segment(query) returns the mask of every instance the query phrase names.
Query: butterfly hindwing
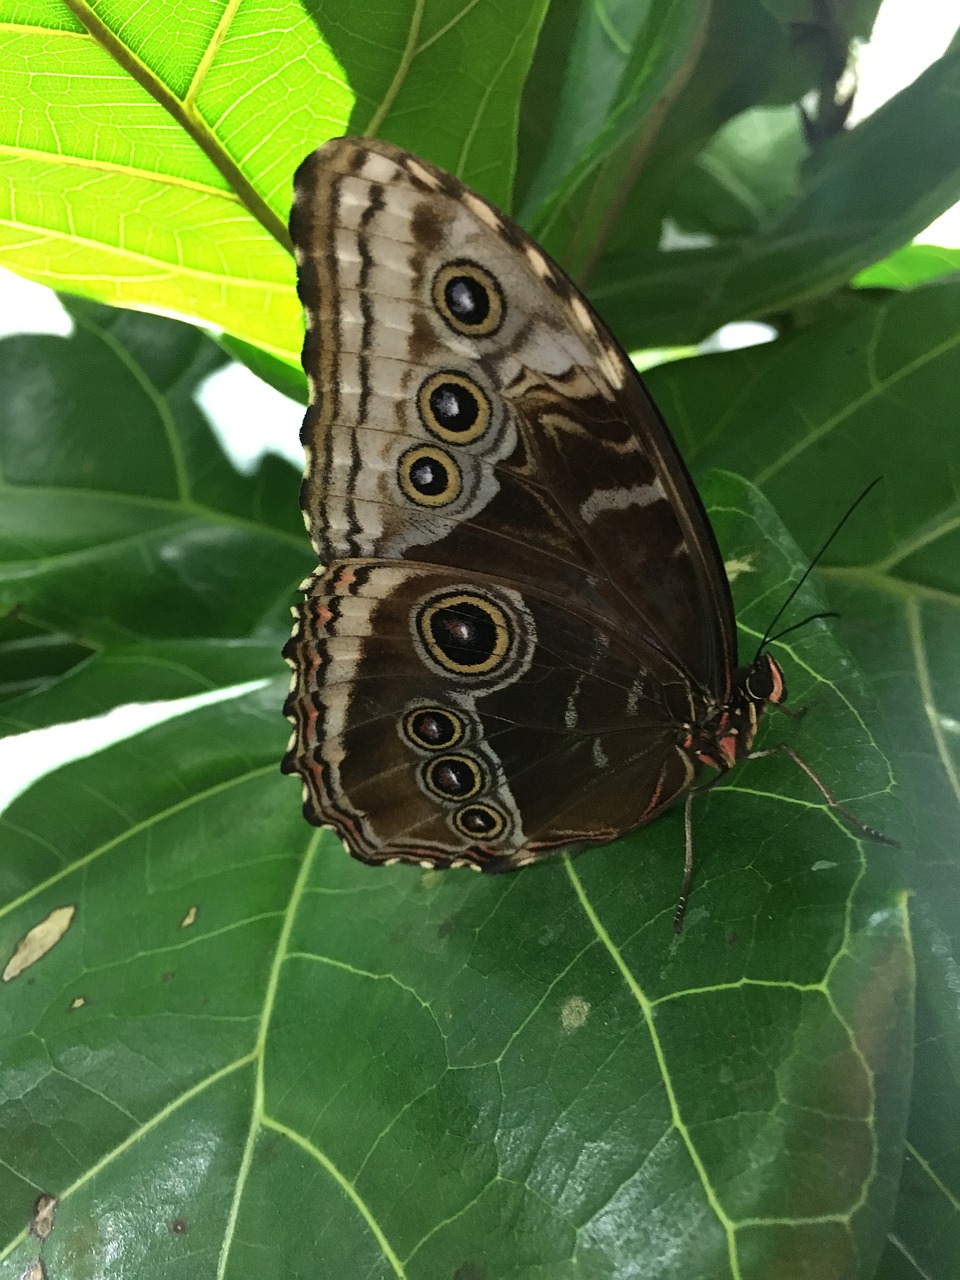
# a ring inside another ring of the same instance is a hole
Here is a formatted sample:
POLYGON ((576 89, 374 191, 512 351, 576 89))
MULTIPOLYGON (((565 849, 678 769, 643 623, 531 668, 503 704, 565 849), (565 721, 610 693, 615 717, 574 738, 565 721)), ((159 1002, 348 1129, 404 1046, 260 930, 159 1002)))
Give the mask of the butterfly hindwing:
POLYGON ((342 562, 311 580, 287 651, 296 670, 287 709, 296 729, 285 767, 300 772, 305 785, 305 811, 312 822, 333 824, 355 852, 367 861, 398 859, 442 865, 463 862, 487 870, 508 869, 553 848, 608 840, 669 800, 690 780, 686 758, 672 747, 670 723, 683 709, 684 687, 638 673, 635 657, 615 636, 585 625, 539 592, 520 593, 499 581, 461 578, 447 570, 372 559, 342 562))

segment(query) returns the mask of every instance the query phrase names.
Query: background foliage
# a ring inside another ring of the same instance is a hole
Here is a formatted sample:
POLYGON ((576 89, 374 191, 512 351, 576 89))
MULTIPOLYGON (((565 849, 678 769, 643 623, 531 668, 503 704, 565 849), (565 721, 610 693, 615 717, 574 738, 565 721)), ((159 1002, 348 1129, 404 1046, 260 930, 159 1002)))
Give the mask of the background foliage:
POLYGON ((4 734, 259 678, 263 687, 174 720, 45 777, 7 809, 0 832, 0 1264, 4 1275, 151 1277, 343 1276, 473 1280, 603 1277, 947 1280, 960 1272, 957 804, 960 304, 957 252, 908 246, 909 239, 960 196, 960 44, 866 122, 845 130, 839 83, 851 39, 868 34, 877 3, 826 6, 811 0, 566 0, 506 6, 494 0, 281 0, 213 5, 197 0, 8 0, 0 17, 0 262, 71 295, 72 337, 16 337, 0 343, 0 680, 4 734), (519 217, 576 276, 628 346, 695 342, 729 319, 769 318, 780 335, 766 346, 661 365, 648 379, 707 497, 733 579, 746 653, 839 513, 869 478, 886 476, 795 607, 842 612, 775 647, 803 721, 770 720, 763 743, 787 737, 864 819, 903 838, 910 860, 852 838, 784 759, 752 762, 695 807, 699 877, 684 936, 670 932, 683 840, 677 813, 605 850, 497 880, 361 867, 301 821, 296 788, 276 770, 286 737, 279 654, 297 581, 312 568, 290 466, 270 458, 244 477, 223 456, 194 396, 230 352, 280 387, 301 395, 300 325, 285 223, 293 168, 312 146, 343 132, 374 132, 444 165, 519 217), (67 922, 57 945, 21 970, 19 942, 67 922), (667 249, 664 221, 701 240, 700 248, 667 249), (216 343, 198 328, 135 309, 172 311, 223 332, 216 343), (40 1192, 58 1196, 55 1218, 30 1216, 40 1192))

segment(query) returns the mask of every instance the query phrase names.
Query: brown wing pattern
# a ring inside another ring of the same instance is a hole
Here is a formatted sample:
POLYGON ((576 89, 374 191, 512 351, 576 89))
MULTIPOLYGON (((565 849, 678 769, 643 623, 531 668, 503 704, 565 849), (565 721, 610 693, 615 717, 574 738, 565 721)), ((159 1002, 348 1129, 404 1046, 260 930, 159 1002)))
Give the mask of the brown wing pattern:
POLYGON ((337 138, 308 157, 297 173, 291 223, 307 325, 303 361, 312 392, 301 435, 309 456, 300 505, 323 570, 311 582, 287 654, 295 671, 287 711, 296 728, 284 767, 303 777, 307 817, 334 825, 356 855, 368 861, 413 860, 497 869, 521 865, 554 847, 606 840, 652 816, 692 780, 679 728, 728 695, 735 627, 727 582, 707 518, 675 447, 626 357, 568 279, 519 228, 449 175, 385 143, 337 138))
POLYGON ((517 226, 450 176, 387 143, 336 138, 309 156, 297 173, 291 225, 308 328, 303 357, 313 394, 301 434, 310 456, 301 504, 321 563, 344 557, 394 555, 483 572, 508 560, 511 578, 523 586, 555 583, 559 597, 583 599, 584 607, 655 646, 707 690, 719 695, 735 657, 732 604, 712 530, 674 445, 627 358, 568 279, 517 226), (487 334, 458 333, 439 312, 433 295, 438 273, 457 261, 472 263, 490 276, 502 300, 502 321, 487 334), (445 373, 473 384, 476 396, 489 404, 490 423, 476 440, 439 439, 426 422, 418 394, 431 377, 445 373), (456 463, 458 493, 451 502, 411 504, 397 480, 397 467, 417 446, 448 455, 432 459, 436 468, 456 463))
POLYGON ((312 579, 287 650, 295 675, 286 709, 296 728, 284 768, 304 779, 305 813, 313 823, 332 823, 357 857, 373 862, 400 860, 443 866, 468 865, 487 871, 511 869, 557 847, 605 841, 651 816, 691 780, 685 755, 676 749, 671 725, 686 695, 682 685, 666 685, 638 671, 634 657, 615 637, 585 623, 536 591, 518 592, 497 579, 463 578, 452 571, 394 561, 343 561, 312 579))

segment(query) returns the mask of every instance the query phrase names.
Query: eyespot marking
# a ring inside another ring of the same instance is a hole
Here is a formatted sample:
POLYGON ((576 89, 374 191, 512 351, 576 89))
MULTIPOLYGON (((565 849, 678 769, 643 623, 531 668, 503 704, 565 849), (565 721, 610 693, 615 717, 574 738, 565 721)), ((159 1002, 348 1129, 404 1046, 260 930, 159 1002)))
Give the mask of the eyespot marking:
POLYGON ((472 839, 481 838, 487 840, 498 839, 506 829, 506 819, 502 813, 492 805, 484 803, 475 803, 458 810, 454 816, 454 825, 460 833, 472 839))
POLYGON ((434 706, 419 706, 406 713, 401 723, 401 735, 411 744, 423 750, 433 751, 447 749, 458 744, 465 736, 466 728, 460 716, 453 712, 443 708, 434 706))
POLYGON ((460 259, 448 263, 441 267, 434 278, 432 289, 433 302, 442 319, 456 333, 475 338, 492 336, 502 326, 506 308, 503 293, 495 277, 485 268, 469 259, 460 259))
POLYGON ((427 762, 421 769, 420 774, 426 789, 433 795, 442 800, 465 800, 477 795, 484 787, 484 777, 480 766, 470 756, 459 754, 441 755, 427 762))
POLYGON ((420 387, 417 397, 419 415, 425 428, 445 442, 467 444, 479 439, 488 428, 491 418, 490 399, 475 381, 458 372, 445 370, 431 376, 420 387))
POLYGON ((415 618, 416 632, 429 659, 443 670, 461 675, 485 675, 494 671, 507 660, 516 639, 513 628, 503 609, 481 595, 465 592, 449 592, 440 594, 420 607, 415 618))
POLYGON ((462 490, 462 476, 455 460, 442 450, 431 446, 410 448, 401 457, 398 464, 398 483, 404 495, 419 506, 434 507, 444 506, 456 500, 462 490))

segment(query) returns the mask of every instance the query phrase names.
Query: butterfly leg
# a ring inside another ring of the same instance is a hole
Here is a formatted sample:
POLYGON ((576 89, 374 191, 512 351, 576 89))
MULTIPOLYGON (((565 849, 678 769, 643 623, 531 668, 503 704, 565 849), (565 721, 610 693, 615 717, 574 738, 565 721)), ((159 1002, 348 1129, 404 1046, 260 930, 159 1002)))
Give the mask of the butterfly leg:
POLYGON ((796 752, 788 743, 782 743, 773 747, 758 751, 751 752, 746 758, 752 760, 758 759, 778 754, 785 754, 808 776, 820 792, 828 806, 840 814, 855 829, 859 831, 867 838, 897 848, 901 847, 899 842, 864 823, 848 808, 837 800, 815 772, 796 752))
POLYGON ((685 846, 685 859, 683 879, 673 921, 674 932, 678 934, 682 932, 683 922, 686 912, 688 898, 694 874, 692 831, 692 811, 693 793, 689 791, 685 799, 684 812, 685 846))

